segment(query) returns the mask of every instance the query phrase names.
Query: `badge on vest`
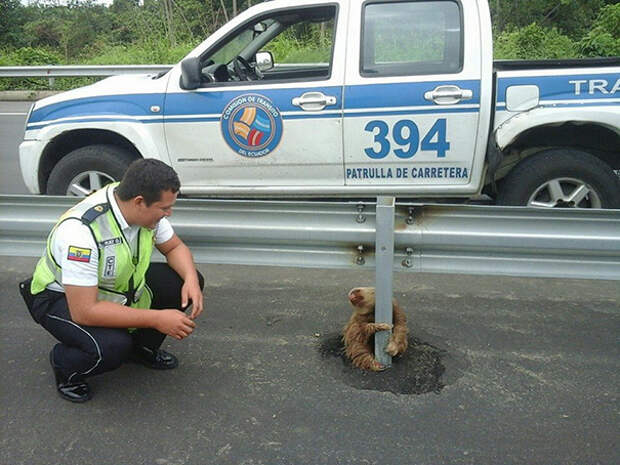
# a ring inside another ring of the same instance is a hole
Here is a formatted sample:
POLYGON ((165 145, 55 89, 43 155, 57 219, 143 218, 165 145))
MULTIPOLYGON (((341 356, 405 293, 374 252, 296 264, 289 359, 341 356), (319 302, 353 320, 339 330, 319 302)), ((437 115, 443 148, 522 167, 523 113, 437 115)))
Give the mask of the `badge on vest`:
POLYGON ((99 244, 102 248, 118 244, 120 244, 122 241, 120 237, 116 237, 116 238, 109 239, 99 242, 99 244))
POLYGON ((104 277, 106 278, 110 278, 115 276, 115 256, 109 256, 105 258, 104 277))
POLYGON ((91 249, 86 248, 82 248, 74 246, 69 246, 68 251, 68 255, 67 259, 72 261, 85 262, 90 262, 91 254, 91 249))

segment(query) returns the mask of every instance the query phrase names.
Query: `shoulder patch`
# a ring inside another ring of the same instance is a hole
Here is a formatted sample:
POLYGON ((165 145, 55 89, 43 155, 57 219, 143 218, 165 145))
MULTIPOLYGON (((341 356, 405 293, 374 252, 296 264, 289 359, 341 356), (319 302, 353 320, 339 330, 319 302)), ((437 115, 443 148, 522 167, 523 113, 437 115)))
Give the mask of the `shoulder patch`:
POLYGON ((83 248, 74 246, 69 246, 67 259, 72 261, 85 262, 90 262, 91 256, 91 249, 87 248, 83 248))
POLYGON ((82 215, 81 220, 84 224, 88 224, 94 221, 98 217, 106 212, 110 209, 110 203, 104 203, 93 206, 82 215))

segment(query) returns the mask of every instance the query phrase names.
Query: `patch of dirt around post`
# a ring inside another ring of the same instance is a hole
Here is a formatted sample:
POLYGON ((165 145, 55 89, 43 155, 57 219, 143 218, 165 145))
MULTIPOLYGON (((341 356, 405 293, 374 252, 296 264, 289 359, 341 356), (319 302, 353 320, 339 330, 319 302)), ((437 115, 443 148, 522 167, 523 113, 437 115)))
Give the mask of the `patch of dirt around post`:
POLYGON ((365 390, 387 391, 398 394, 412 394, 439 393, 445 385, 441 378, 446 369, 441 359, 447 355, 445 351, 420 340, 412 335, 408 337, 409 347, 403 355, 393 358, 391 367, 381 372, 374 372, 363 370, 353 366, 351 362, 344 354, 344 345, 340 334, 326 335, 322 340, 319 351, 323 359, 330 364, 343 379, 344 383, 352 387, 365 390))

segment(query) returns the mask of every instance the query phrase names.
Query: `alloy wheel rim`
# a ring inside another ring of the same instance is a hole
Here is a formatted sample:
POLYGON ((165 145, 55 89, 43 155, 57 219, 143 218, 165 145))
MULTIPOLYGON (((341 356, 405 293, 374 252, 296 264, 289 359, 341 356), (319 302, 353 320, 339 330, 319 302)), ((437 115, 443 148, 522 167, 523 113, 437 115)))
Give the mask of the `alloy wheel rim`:
POLYGON ((589 185, 581 180, 573 178, 555 178, 540 185, 530 197, 527 204, 529 206, 543 208, 602 208, 602 202, 597 192, 589 185))
POLYGON ((88 171, 77 174, 69 183, 65 194, 69 196, 84 197, 110 183, 115 181, 112 177, 105 173, 98 171, 88 171))

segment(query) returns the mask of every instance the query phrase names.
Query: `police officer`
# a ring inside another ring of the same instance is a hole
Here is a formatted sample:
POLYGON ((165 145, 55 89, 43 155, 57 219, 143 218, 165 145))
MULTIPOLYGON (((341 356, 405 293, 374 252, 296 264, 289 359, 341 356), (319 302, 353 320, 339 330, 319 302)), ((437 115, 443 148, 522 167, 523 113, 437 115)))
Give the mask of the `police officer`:
POLYGON ((121 182, 110 184, 86 198, 63 214, 48 236, 46 250, 36 266, 33 277, 19 286, 34 319, 60 342, 54 346, 49 355, 59 394, 64 399, 74 402, 85 402, 91 398, 91 392, 85 378, 114 369, 129 360, 157 369, 172 369, 178 365, 177 357, 159 348, 167 334, 179 340, 189 336, 196 326, 195 320, 203 310, 203 277, 196 270, 190 250, 174 232, 168 220, 179 191, 180 183, 175 171, 165 163, 152 159, 141 159, 131 164, 121 182), (153 244, 165 256, 167 263, 150 263, 153 244), (188 316, 183 312, 189 308, 191 312, 188 316))

